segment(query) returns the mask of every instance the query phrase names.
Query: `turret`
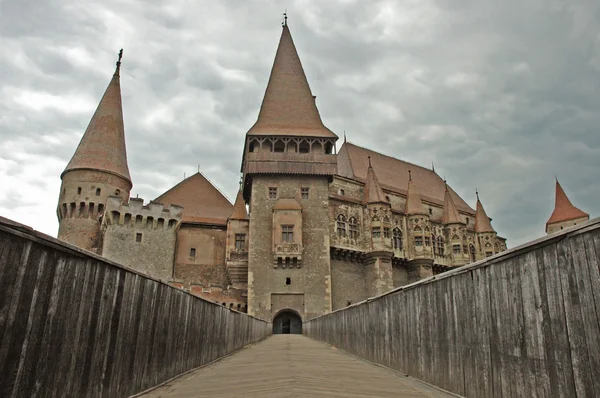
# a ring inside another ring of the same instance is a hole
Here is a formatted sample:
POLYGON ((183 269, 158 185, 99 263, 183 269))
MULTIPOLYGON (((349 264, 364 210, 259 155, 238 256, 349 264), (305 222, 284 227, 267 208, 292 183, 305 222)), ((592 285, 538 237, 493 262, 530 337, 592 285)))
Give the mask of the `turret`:
POLYGON ((450 192, 447 184, 445 182, 445 190, 442 223, 444 227, 445 243, 445 251, 447 256, 452 256, 452 265, 461 265, 469 262, 469 245, 466 233, 466 223, 461 218, 450 192))
POLYGON ((122 53, 121 49, 115 72, 72 158, 61 175, 62 181, 57 210, 59 225, 58 238, 86 250, 99 252, 100 240, 100 218, 104 213, 108 196, 113 195, 128 199, 132 185, 127 162, 119 76, 122 53))
POLYGON ((557 179, 556 178, 555 201, 555 207, 551 215, 546 224, 546 233, 550 234, 583 222, 589 220, 589 215, 573 205, 567 196, 557 179))
POLYGON ((431 238, 430 216, 423 205, 418 188, 412 177, 410 169, 405 210, 407 230, 407 245, 409 261, 407 267, 409 275, 409 281, 415 281, 432 275, 433 255, 430 238, 431 238))
POLYGON ((367 288, 370 295, 378 295, 390 290, 393 288, 392 260, 393 254, 391 231, 391 206, 390 202, 386 200, 374 169, 371 163, 371 157, 369 156, 367 175, 365 183, 363 203, 365 206, 366 215, 364 219, 369 220, 369 225, 371 233, 370 244, 370 250, 365 256, 363 260, 365 267, 365 272, 367 288))
POLYGON ((487 215, 479 198, 478 192, 476 192, 477 200, 476 209, 475 226, 476 238, 478 246, 479 255, 476 257, 479 259, 484 257, 488 257, 501 251, 503 248, 499 247, 499 244, 496 239, 497 237, 497 233, 491 225, 490 219, 487 215))

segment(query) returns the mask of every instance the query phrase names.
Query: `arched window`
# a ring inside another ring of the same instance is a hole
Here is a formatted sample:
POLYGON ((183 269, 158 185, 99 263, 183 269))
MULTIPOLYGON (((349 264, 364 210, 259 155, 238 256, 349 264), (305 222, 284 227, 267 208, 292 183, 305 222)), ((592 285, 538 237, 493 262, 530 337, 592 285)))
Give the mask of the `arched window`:
POLYGON ((357 221, 355 217, 350 217, 349 222, 349 235, 351 239, 357 239, 359 235, 358 232, 358 225, 357 221))
POLYGON ((304 140, 300 142, 299 147, 299 153, 309 153, 310 151, 310 147, 309 143, 305 140, 304 140))
POLYGON ((438 244, 438 253, 440 256, 444 256, 444 241, 442 236, 438 236, 437 240, 438 244))
POLYGON ((314 153, 323 153, 323 148, 320 142, 316 141, 312 143, 312 148, 311 152, 314 153))
POLYGON ((331 142, 327 142, 325 145, 325 154, 332 154, 333 150, 333 144, 331 142))
POLYGON ((393 229, 392 237, 393 241, 393 248, 401 250, 402 248, 402 231, 398 228, 397 227, 393 229))
POLYGON ((475 248, 473 244, 470 244, 469 247, 471 261, 474 262, 476 261, 476 253, 475 248))
POLYGON ((249 152, 256 152, 259 146, 257 141, 255 140, 251 140, 249 144, 249 152))
POLYGON ((344 215, 341 214, 337 216, 337 236, 341 237, 345 237, 346 235, 346 220, 344 215))
POLYGON ((294 141, 289 141, 287 145, 287 152, 295 153, 298 151, 297 148, 297 143, 294 141))
POLYGON ((437 249, 438 245, 437 244, 437 239, 435 235, 432 235, 431 238, 433 250, 433 254, 434 256, 438 254, 437 249))
POLYGON ((272 150, 272 141, 269 139, 265 139, 262 144, 261 149, 261 151, 267 152, 271 152, 272 150))

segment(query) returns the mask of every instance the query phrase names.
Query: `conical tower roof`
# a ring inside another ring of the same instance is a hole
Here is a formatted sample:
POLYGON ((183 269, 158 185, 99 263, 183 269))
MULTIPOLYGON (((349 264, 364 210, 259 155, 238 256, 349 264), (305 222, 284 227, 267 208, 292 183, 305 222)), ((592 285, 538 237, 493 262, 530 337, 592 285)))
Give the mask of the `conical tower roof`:
POLYGON ((288 27, 286 22, 283 27, 279 44, 270 76, 257 121, 248 131, 248 135, 286 135, 316 137, 327 137, 338 138, 334 133, 324 126, 311 91, 288 27))
POLYGON ((461 218, 459 213, 446 184, 446 188, 444 198, 443 212, 442 219, 442 223, 445 224, 464 223, 461 218))
POLYGON ((558 181, 556 179, 555 207, 553 212, 548 220, 546 224, 546 230, 548 225, 554 223, 572 220, 585 217, 589 218, 589 214, 584 212, 572 204, 558 181))
POLYGON ((243 196, 242 188, 240 187, 234 204, 232 213, 229 217, 229 219, 238 220, 248 220, 248 215, 243 196))
POLYGON ((115 72, 72 158, 60 178, 69 171, 81 169, 104 171, 124 178, 131 183, 131 179, 128 167, 126 149, 123 118, 120 84, 120 66, 121 52, 115 72))
POLYGON ((476 215, 475 220, 475 230, 477 233, 492 232, 496 232, 492 226, 489 218, 486 213, 484 209, 477 193, 476 215))
POLYGON ((418 189, 415 183, 412 179, 411 175, 411 171, 409 169, 409 178, 407 192, 407 196, 405 210, 405 214, 409 215, 418 214, 427 214, 422 203, 418 189))
POLYGON ((367 176, 365 184, 364 193, 364 200, 363 200, 365 204, 372 203, 386 203, 385 196, 383 192, 373 168, 371 164, 369 158, 369 164, 367 172, 367 176))

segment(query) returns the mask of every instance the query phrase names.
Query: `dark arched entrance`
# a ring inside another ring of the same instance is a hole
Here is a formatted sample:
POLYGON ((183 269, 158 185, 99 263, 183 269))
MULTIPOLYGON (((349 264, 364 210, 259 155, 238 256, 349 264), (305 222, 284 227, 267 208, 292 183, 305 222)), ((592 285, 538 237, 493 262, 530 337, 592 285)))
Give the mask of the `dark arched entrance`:
POLYGON ((302 334, 302 321, 300 317, 295 312, 289 311, 282 311, 274 318, 273 323, 273 334, 302 334))

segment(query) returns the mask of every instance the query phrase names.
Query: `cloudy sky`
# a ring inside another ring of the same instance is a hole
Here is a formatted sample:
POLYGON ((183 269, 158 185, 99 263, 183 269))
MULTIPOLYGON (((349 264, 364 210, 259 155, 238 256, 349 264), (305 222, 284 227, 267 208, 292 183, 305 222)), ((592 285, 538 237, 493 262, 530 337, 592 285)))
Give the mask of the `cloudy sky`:
POLYGON ((72 155, 112 75, 118 49, 125 48, 121 77, 129 165, 134 183, 133 194, 150 200, 199 168, 232 200, 236 194, 244 135, 256 119, 280 35, 281 13, 287 8, 290 28, 324 121, 340 137, 346 129, 349 141, 426 167, 434 163, 437 170, 467 202, 474 206, 476 187, 497 231, 513 246, 541 236, 553 207, 555 173, 575 205, 597 217, 600 213, 600 3, 596 0, 490 0, 320 1, 150 1, 0 0, 0 214, 55 236, 58 228, 55 211, 62 172, 72 155))

